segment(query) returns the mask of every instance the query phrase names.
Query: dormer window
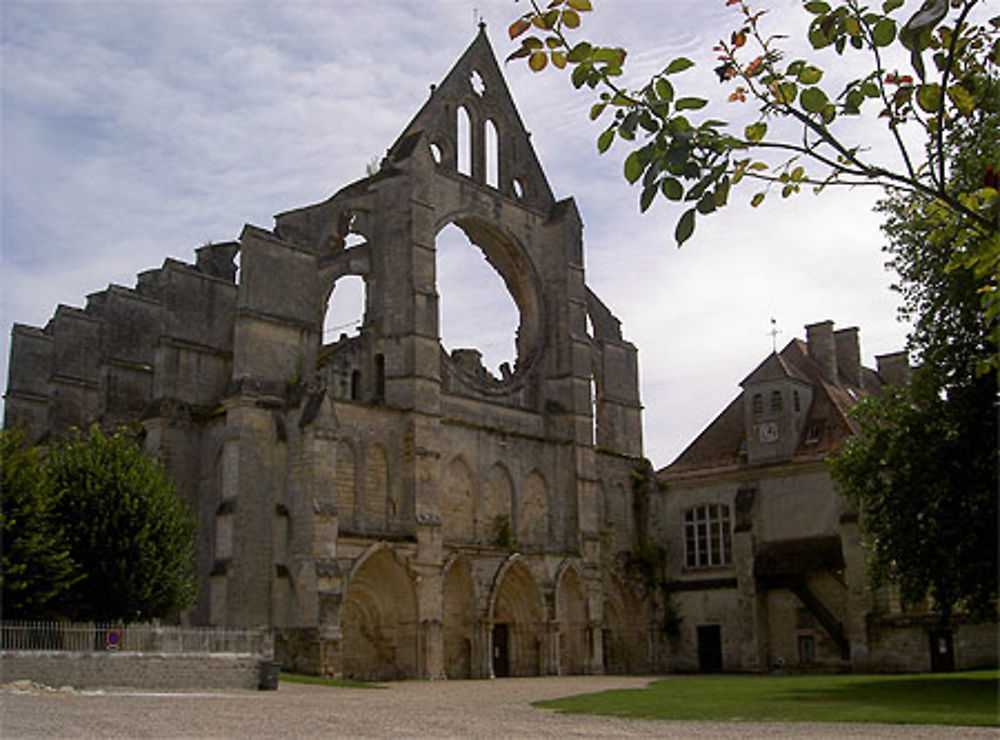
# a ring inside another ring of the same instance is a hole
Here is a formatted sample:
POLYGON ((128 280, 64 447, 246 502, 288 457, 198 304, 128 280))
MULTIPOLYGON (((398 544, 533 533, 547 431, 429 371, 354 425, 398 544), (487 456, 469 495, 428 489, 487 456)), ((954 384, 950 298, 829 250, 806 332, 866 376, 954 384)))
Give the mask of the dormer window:
POLYGON ((770 393, 770 410, 773 412, 779 412, 782 410, 783 406, 782 396, 780 391, 775 390, 770 393))
POLYGON ((752 396, 752 411, 754 415, 759 415, 763 413, 764 407, 762 394, 757 393, 752 396))

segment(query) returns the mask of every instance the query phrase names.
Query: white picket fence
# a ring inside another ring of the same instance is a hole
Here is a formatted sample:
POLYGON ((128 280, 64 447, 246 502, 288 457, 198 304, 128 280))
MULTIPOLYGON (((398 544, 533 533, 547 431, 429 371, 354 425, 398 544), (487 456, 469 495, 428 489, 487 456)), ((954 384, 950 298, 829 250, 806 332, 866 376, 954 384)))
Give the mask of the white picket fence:
POLYGON ((121 624, 115 623, 69 623, 45 621, 2 621, 0 625, 0 651, 114 651, 160 653, 234 653, 273 656, 273 638, 268 629, 249 629, 162 625, 155 623, 121 624))

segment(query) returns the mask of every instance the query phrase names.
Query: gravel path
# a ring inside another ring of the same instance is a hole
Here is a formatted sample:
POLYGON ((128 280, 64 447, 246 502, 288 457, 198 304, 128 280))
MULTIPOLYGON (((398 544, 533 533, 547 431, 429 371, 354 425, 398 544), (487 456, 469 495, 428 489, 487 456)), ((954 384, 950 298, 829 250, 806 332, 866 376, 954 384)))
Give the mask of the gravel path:
POLYGON ((512 737, 811 738, 882 738, 997 737, 996 730, 915 726, 828 724, 766 724, 636 720, 561 714, 531 707, 532 701, 606 689, 642 687, 648 679, 633 677, 592 677, 396 683, 383 690, 337 689, 284 682, 277 692, 167 693, 116 691, 103 693, 69 692, 0 693, 0 734, 3 738, 58 737, 184 738, 223 737, 241 738, 370 737, 461 737, 465 738, 512 737))

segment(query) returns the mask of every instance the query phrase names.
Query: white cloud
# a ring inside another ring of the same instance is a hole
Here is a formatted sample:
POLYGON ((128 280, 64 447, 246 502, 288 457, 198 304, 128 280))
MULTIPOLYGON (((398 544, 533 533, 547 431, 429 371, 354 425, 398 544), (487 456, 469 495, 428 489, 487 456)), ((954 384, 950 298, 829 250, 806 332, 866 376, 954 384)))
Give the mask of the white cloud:
MULTIPOLYGON (((525 7, 506 0, 464 0, 353 2, 67 2, 7 0, 1 7, 3 204, 0 374, 5 378, 11 321, 43 325, 59 302, 83 305, 86 295, 112 282, 133 285, 136 273, 159 265, 168 256, 190 261, 197 245, 234 238, 246 221, 270 228, 272 214, 320 200, 363 174, 366 163, 386 150, 474 36, 473 6, 485 14, 498 57, 510 52, 505 27, 525 7)), ((869 193, 802 195, 790 203, 773 197, 756 211, 737 201, 723 213, 700 221, 694 241, 677 251, 671 235, 679 211, 663 203, 639 216, 636 192, 621 180, 622 149, 598 157, 594 143, 602 124, 588 124, 589 93, 574 91, 562 73, 531 74, 522 63, 505 66, 510 86, 557 196, 574 195, 584 218, 588 281, 623 322, 624 334, 640 348, 647 454, 658 466, 669 462, 738 391, 736 384, 770 351, 769 317, 780 321, 782 343, 801 333, 803 324, 828 318, 861 327, 866 356, 900 348, 906 328, 897 324, 869 193)), ((700 67, 683 85, 708 97, 721 89, 711 72, 713 44, 732 27, 731 10, 703 0, 633 0, 602 4, 583 30, 594 39, 627 44, 636 81, 679 54, 697 58, 700 67)), ((774 24, 802 15, 794 0, 775 0, 774 24)))

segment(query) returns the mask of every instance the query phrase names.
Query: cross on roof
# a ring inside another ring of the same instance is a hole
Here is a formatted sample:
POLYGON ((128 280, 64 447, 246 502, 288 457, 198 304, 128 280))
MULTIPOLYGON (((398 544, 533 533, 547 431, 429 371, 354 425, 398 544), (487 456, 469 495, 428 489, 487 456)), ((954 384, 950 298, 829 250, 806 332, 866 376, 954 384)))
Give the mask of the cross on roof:
POLYGON ((768 333, 772 339, 772 348, 773 352, 776 352, 776 346, 777 335, 782 332, 777 327, 777 323, 775 318, 771 317, 770 319, 771 329, 768 333))

